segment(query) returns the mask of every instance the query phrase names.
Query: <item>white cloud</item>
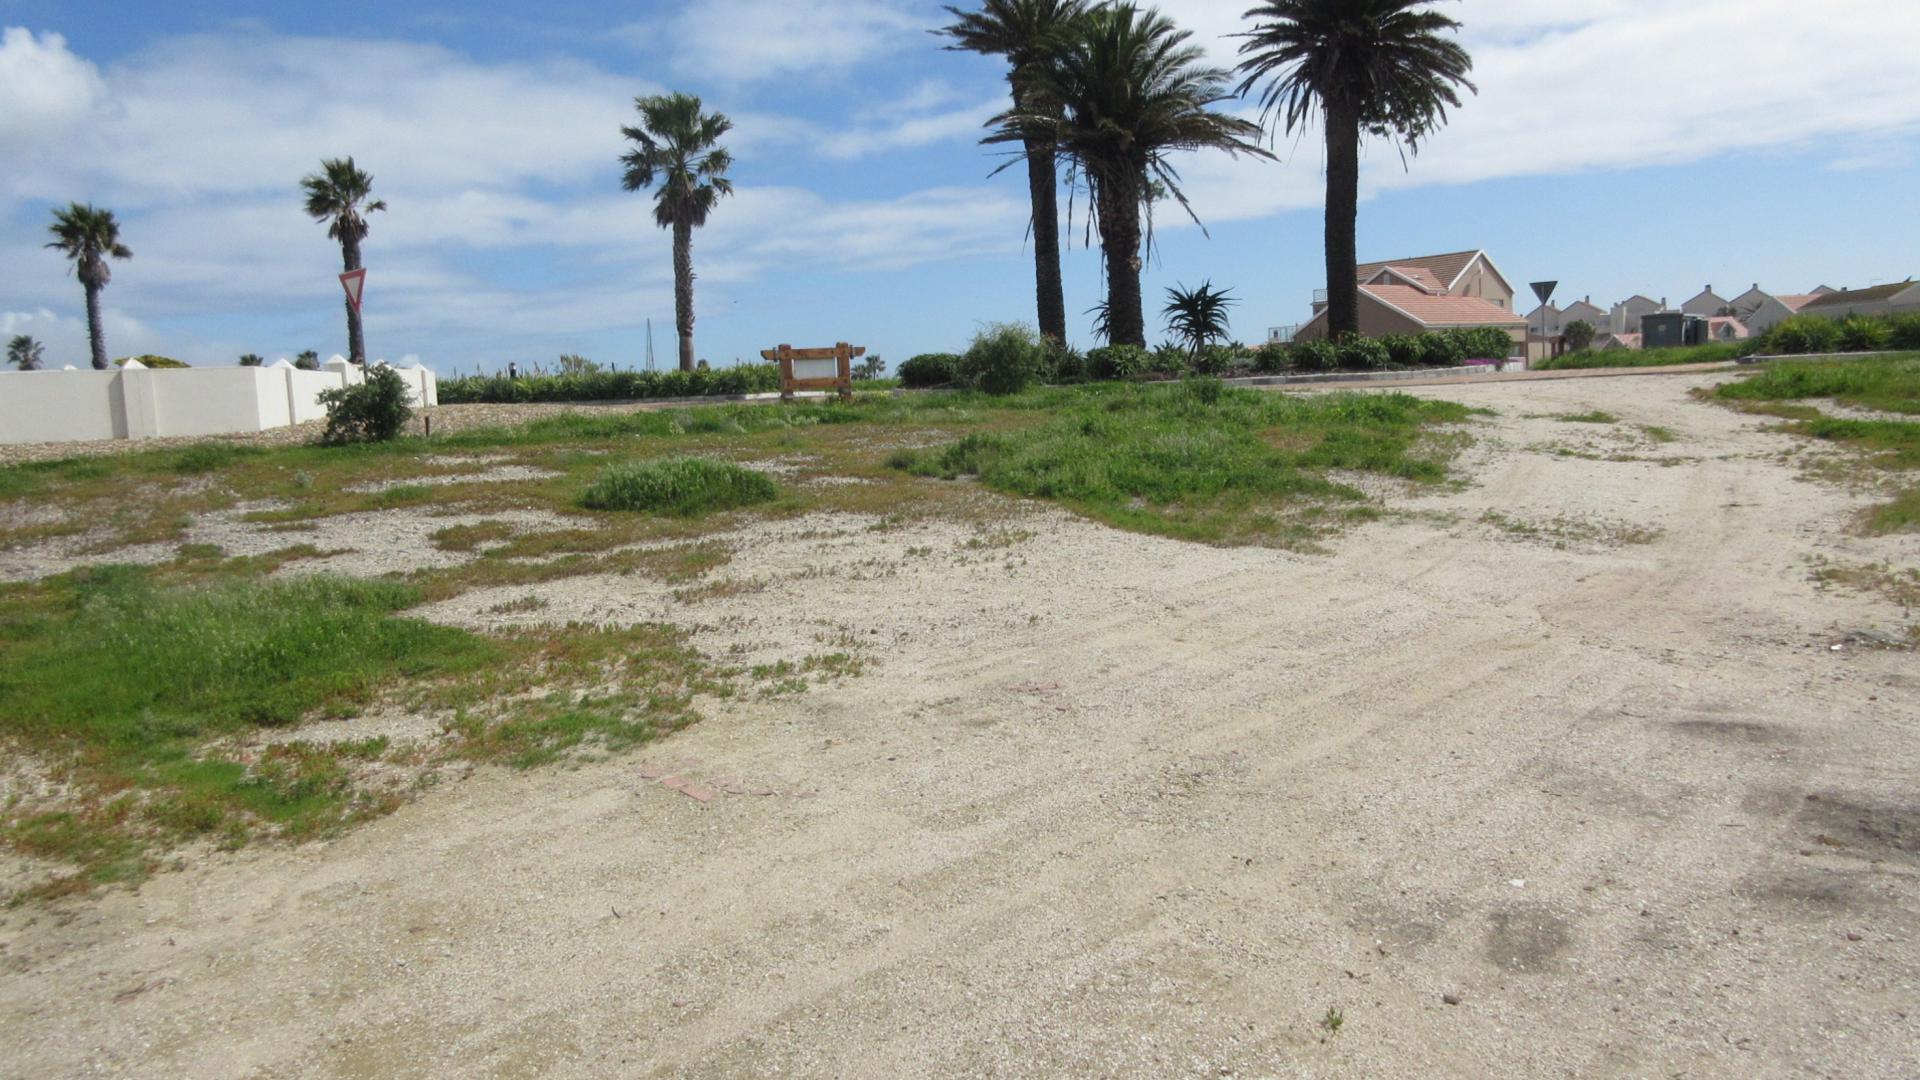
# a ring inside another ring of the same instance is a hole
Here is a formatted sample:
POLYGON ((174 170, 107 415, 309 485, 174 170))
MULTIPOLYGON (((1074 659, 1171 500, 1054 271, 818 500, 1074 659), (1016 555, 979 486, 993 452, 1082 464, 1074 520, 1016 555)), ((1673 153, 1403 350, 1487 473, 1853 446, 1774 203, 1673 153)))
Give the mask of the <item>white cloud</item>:
POLYGON ((683 73, 741 83, 793 76, 840 80, 851 77, 850 66, 880 53, 926 29, 924 13, 908 11, 888 0, 712 0, 687 6, 668 21, 635 24, 622 32, 630 43, 648 53, 668 52, 674 66, 683 73))
MULTIPOLYGON (((29 311, 0 311, 0 340, 20 335, 32 336, 46 347, 45 366, 53 370, 69 365, 84 368, 91 365, 91 350, 85 317, 68 317, 44 307, 29 311)), ((118 309, 109 307, 103 310, 104 332, 110 356, 115 357, 145 353, 158 348, 162 339, 148 326, 118 309)), ((80 293, 79 285, 74 285, 76 308, 80 293)))
POLYGON ((95 66, 74 56, 61 35, 49 33, 37 38, 29 29, 9 27, 0 32, 0 148, 9 142, 66 127, 87 116, 104 93, 104 85, 95 66))

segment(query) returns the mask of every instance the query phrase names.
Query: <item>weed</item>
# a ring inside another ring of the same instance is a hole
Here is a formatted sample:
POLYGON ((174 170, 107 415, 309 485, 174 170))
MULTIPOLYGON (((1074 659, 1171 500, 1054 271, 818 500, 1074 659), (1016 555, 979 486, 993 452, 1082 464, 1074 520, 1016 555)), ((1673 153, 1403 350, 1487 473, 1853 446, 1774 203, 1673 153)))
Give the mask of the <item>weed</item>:
POLYGON ((622 463, 606 468, 583 495, 581 503, 589 509, 640 511, 691 516, 773 500, 779 494, 772 481, 763 474, 734 463, 703 458, 676 458, 661 460, 622 463))
POLYGON ((1576 413, 1554 414, 1552 418, 1563 422, 1567 422, 1611 425, 1619 422, 1619 416, 1600 410, 1593 410, 1582 413, 1576 413))
POLYGON ((1321 1026, 1331 1034, 1337 1036, 1344 1026, 1344 1014, 1338 1007, 1329 1007, 1326 1013, 1320 1022, 1321 1026))

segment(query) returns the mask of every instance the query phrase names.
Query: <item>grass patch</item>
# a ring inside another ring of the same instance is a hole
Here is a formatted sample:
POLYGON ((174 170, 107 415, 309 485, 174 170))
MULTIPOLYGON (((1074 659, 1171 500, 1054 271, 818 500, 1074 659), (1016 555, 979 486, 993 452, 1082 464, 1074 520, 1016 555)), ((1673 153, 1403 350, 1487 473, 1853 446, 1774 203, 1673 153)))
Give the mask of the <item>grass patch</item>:
MULTIPOLYGON (((1786 430, 1861 452, 1870 466, 1897 474, 1910 474, 1920 469, 1920 421, 1831 417, 1812 406, 1790 403, 1812 399, 1829 399, 1860 408, 1905 415, 1920 415, 1920 352, 1890 356, 1772 362, 1749 377, 1717 387, 1710 393, 1713 399, 1747 411, 1787 419, 1786 430)), ((1869 533, 1920 531, 1920 488, 1904 475, 1897 482, 1890 501, 1866 510, 1861 526, 1869 533)))
POLYGON ((1666 427, 1658 425, 1640 425, 1639 430, 1650 440, 1656 443, 1664 444, 1676 441, 1677 437, 1676 433, 1666 427))
POLYGON ((1368 472, 1428 483, 1445 477, 1443 454, 1421 446, 1426 426, 1465 419, 1464 408, 1401 394, 1336 393, 1294 396, 1229 388, 1209 379, 1176 384, 1096 386, 1034 395, 1049 406, 1041 422, 1007 431, 974 433, 935 451, 896 451, 887 463, 912 475, 949 478, 974 476, 993 489, 1017 495, 1055 500, 1115 526, 1206 542, 1288 542, 1297 539, 1277 513, 1328 501, 1362 501, 1362 492, 1325 475, 1334 469, 1368 472))
POLYGON ((779 495, 774 483, 762 473, 731 462, 703 458, 675 458, 621 463, 605 468, 581 497, 582 506, 597 510, 642 511, 688 517, 770 501, 779 495))
POLYGON ((1564 422, 1609 425, 1619 423, 1619 416, 1600 410, 1593 410, 1585 413, 1575 413, 1555 414, 1550 418, 1564 422))
POLYGON ((1712 343, 1695 346, 1638 350, 1615 349, 1572 353, 1536 361, 1530 366, 1535 370, 1659 367, 1693 364, 1731 362, 1751 351, 1752 346, 1744 343, 1712 343))

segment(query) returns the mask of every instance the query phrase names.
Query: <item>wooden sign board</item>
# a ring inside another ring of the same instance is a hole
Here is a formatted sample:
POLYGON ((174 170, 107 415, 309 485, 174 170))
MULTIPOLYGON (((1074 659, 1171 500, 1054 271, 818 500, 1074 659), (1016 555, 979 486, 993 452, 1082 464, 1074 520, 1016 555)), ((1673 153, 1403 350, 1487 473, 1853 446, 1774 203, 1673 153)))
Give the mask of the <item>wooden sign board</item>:
POLYGON ((852 359, 865 355, 866 349, 841 342, 830 348, 797 348, 783 344, 774 349, 761 351, 763 359, 779 364, 782 400, 792 400, 797 390, 835 389, 844 401, 852 398, 852 359))

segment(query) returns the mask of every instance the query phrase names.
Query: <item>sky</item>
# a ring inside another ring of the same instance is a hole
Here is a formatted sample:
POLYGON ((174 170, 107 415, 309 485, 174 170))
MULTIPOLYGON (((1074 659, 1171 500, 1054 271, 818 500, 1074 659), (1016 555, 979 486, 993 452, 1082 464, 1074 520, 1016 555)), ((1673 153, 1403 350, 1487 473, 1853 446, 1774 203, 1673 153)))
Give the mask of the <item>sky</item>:
MULTIPOLYGON (((1025 177, 979 140, 982 122, 1004 104, 1007 84, 996 59, 941 50, 941 5, 910 0, 712 0, 685 4, 361 2, 267 5, 216 0, 0 0, 0 335, 31 334, 46 343, 51 365, 86 364, 83 292, 60 254, 43 248, 51 208, 78 200, 114 209, 134 258, 116 265, 104 299, 109 354, 161 353, 201 365, 345 350, 338 246, 303 211, 298 182, 324 158, 353 155, 388 204, 365 245, 367 342, 373 357, 418 359, 443 374, 547 363, 568 352, 631 368, 646 365, 649 318, 659 365, 675 357, 669 236, 651 222, 651 195, 622 191, 619 159, 636 95, 684 90, 732 118, 735 192, 695 236, 697 353, 717 366, 754 358, 763 347, 854 341, 894 362, 919 352, 958 350, 986 322, 1034 320, 1025 177)), ((1589 295, 1602 306, 1637 292, 1678 303, 1709 284, 1729 299, 1755 283, 1775 292, 1867 285, 1920 274, 1920 84, 1920 1, 1885 0, 1460 0, 1437 5, 1462 23, 1478 90, 1413 157, 1385 141, 1365 144, 1358 249, 1363 261, 1483 248, 1525 298, 1527 281, 1557 279, 1561 302, 1589 295)), ((1322 279, 1323 156, 1316 130, 1275 137, 1276 162, 1202 154, 1175 162, 1204 228, 1162 211, 1144 280, 1150 314, 1173 284, 1231 288, 1235 337, 1263 341, 1269 327, 1301 322, 1322 279)), ((1162 6, 1218 64, 1231 65, 1248 0, 1171 0, 1162 6)), ((1075 343, 1094 345, 1086 310, 1102 296, 1099 250, 1087 238, 1076 201, 1064 271, 1075 343)))

